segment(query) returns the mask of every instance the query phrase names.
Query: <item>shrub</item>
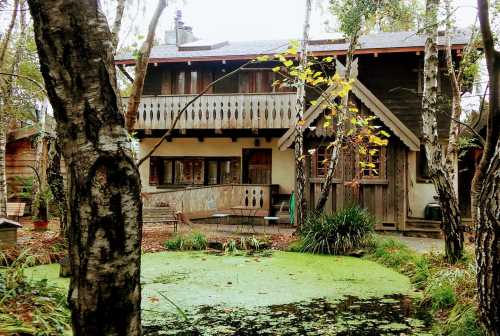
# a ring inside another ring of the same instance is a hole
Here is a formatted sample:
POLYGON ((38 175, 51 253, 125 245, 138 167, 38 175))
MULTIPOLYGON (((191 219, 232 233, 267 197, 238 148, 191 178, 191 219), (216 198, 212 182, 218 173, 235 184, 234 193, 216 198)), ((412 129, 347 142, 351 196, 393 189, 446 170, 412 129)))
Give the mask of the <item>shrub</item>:
MULTIPOLYGON (((24 253, 7 267, 0 267, 0 335, 61 335, 70 333, 70 313, 67 304, 67 298, 66 291, 48 284, 46 280, 36 281, 29 281, 24 274, 23 269, 33 264, 33 258, 24 253)), ((0 258, 4 257, 0 253, 0 258)))
POLYGON ((333 214, 320 214, 312 213, 306 219, 304 227, 301 233, 303 244, 303 251, 307 252, 329 254, 344 254, 354 249, 366 246, 374 230, 375 218, 365 210, 357 206, 353 206, 344 209, 333 214))
POLYGON ((187 236, 179 234, 176 235, 170 239, 167 240, 164 245, 169 250, 202 250, 206 249, 208 243, 206 236, 202 233, 198 232, 194 232, 187 236))
POLYGON ((191 248, 193 250, 205 250, 207 246, 208 242, 206 236, 203 234, 199 232, 193 232, 189 237, 188 241, 190 242, 191 248))
POLYGON ((237 244, 236 240, 232 239, 230 239, 224 243, 223 246, 225 253, 234 253, 238 252, 237 244))

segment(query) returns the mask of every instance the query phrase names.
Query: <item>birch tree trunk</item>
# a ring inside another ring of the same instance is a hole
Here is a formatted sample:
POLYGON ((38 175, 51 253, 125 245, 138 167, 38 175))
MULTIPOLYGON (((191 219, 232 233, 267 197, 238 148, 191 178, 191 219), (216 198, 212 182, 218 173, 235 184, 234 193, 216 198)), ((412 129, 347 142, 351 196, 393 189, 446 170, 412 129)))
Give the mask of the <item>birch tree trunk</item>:
MULTIPOLYGON (((305 109, 305 102, 306 96, 305 85, 305 81, 298 79, 297 84, 296 109, 295 145, 294 152, 295 158, 296 188, 296 196, 295 207, 297 228, 300 230, 304 224, 307 208, 307 202, 305 198, 306 178, 306 164, 304 152, 304 132, 303 121, 305 109)), ((311 0, 305 0, 305 17, 301 47, 300 58, 300 66, 303 72, 307 67, 308 49, 311 9, 311 0)))
POLYGON ((438 60, 437 38, 438 26, 437 15, 439 0, 427 0, 426 5, 425 24, 427 37, 425 47, 424 80, 424 86, 422 106, 422 133, 425 152, 428 163, 429 173, 439 197, 442 210, 442 228, 445 240, 445 248, 447 260, 453 264, 462 257, 463 249, 463 233, 461 229, 461 219, 458 205, 458 201, 449 169, 445 166, 443 155, 443 150, 438 140, 437 114, 438 72, 439 58, 438 60))
POLYGON ((67 215, 66 196, 63 177, 61 173, 61 149, 57 139, 53 138, 49 140, 48 147, 48 163, 46 171, 47 182, 49 186, 58 209, 60 228, 59 236, 67 240, 68 235, 67 232, 67 215))
MULTIPOLYGON (((6 155, 7 135, 10 119, 12 99, 12 85, 13 79, 10 75, 7 79, 0 78, 0 88, 1 92, 0 103, 0 216, 7 217, 7 209, 8 191, 6 171, 6 155)), ((20 0, 14 0, 13 11, 10 22, 0 47, 0 70, 7 66, 5 63, 5 57, 11 41, 11 37, 16 21, 18 9, 20 6, 20 0)), ((10 65, 9 73, 17 74, 17 64, 15 60, 19 59, 20 55, 21 42, 24 38, 25 28, 25 15, 22 11, 20 22, 20 35, 15 44, 15 52, 13 56, 13 61, 10 65)))
POLYGON ((96 0, 29 0, 30 11, 34 22, 34 29, 42 73, 57 123, 57 133, 68 168, 68 194, 69 254, 72 274, 69 293, 74 335, 141 335, 140 249, 142 222, 142 204, 140 196, 141 187, 139 173, 133 160, 131 145, 124 123, 124 117, 118 103, 112 39, 106 20, 96 0))
POLYGON ((7 135, 6 128, 2 125, 0 128, 0 217, 7 218, 7 185, 6 180, 7 182, 6 175, 6 151, 7 135))
MULTIPOLYGON (((322 212, 329 196, 337 165, 341 155, 345 132, 349 101, 349 92, 342 99, 341 104, 342 106, 337 115, 336 131, 335 143, 332 147, 327 173, 324 180, 319 198, 316 204, 315 211, 318 212, 322 212)), ((344 76, 344 80, 347 82, 350 80, 354 53, 354 51, 358 42, 358 31, 350 38, 350 42, 346 58, 346 67, 344 76)))
POLYGON ((115 16, 111 32, 112 32, 112 36, 113 46, 115 53, 118 46, 119 40, 119 35, 122 23, 123 15, 124 13, 126 0, 117 0, 115 16))
POLYGON ((478 0, 478 14, 480 23, 486 61, 489 77, 489 104, 486 141, 481 161, 475 177, 480 174, 480 181, 476 180, 476 188, 480 190, 478 208, 473 208, 473 211, 478 211, 476 231, 476 253, 479 314, 481 319, 487 330, 489 336, 500 336, 500 52, 495 49, 495 44, 490 24, 488 2, 487 0, 478 0))

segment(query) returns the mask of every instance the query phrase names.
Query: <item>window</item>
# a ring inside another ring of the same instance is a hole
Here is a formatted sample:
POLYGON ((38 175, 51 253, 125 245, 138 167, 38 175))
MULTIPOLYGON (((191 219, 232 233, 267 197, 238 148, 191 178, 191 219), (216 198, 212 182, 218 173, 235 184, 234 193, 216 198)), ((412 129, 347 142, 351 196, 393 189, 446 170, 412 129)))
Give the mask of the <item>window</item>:
POLYGON ((150 160, 150 175, 149 184, 153 186, 156 185, 206 185, 223 184, 240 183, 240 157, 230 158, 174 158, 152 157, 150 160))
POLYGON ((316 150, 312 156, 311 165, 311 176, 316 177, 321 177, 325 176, 328 168, 329 160, 331 155, 326 146, 323 145, 316 148, 316 150))
POLYGON ((184 71, 180 71, 175 73, 173 87, 173 93, 176 94, 184 94, 186 90, 185 89, 185 81, 186 83, 185 73, 184 71))
POLYGON ((360 178, 371 179, 385 179, 386 177, 385 169, 386 153, 386 147, 373 146, 366 148, 366 153, 358 153, 357 168, 358 169, 360 178))
POLYGON ((198 73, 195 71, 191 71, 190 76, 190 89, 189 93, 193 94, 198 93, 198 73))

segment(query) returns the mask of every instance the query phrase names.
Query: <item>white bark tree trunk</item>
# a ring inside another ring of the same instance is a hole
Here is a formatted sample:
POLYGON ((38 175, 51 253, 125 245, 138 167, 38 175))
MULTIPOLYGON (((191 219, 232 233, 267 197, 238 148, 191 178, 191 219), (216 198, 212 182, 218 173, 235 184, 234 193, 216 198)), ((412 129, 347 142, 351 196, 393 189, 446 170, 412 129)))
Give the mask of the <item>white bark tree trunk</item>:
MULTIPOLYGON (((297 80, 296 112, 295 143, 294 153, 295 159, 296 188, 295 207, 297 228, 301 229, 304 224, 307 208, 307 202, 305 197, 306 179, 306 162, 304 152, 304 132, 303 121, 306 101, 305 80, 297 80)), ((307 67, 309 35, 311 10, 311 0, 305 0, 305 16, 301 46, 300 59, 300 66, 303 71, 307 67)))
POLYGON ((455 192, 452 176, 443 156, 443 150, 439 142, 437 121, 438 69, 439 61, 438 57, 437 40, 438 25, 437 16, 439 0, 427 0, 426 7, 425 23, 427 39, 425 46, 424 81, 424 89, 422 103, 423 108, 422 113, 422 130, 423 142, 428 163, 429 173, 439 197, 443 214, 442 223, 442 228, 445 239, 445 244, 446 256, 449 262, 453 263, 457 261, 462 257, 463 249, 463 234, 457 196, 455 192))
POLYGON ((114 51, 111 34, 105 18, 96 0, 28 0, 32 16, 41 69, 57 124, 57 133, 68 169, 68 195, 69 253, 71 268, 71 278, 69 296, 74 335, 141 335, 141 310, 140 266, 142 222, 142 209, 140 177, 133 159, 131 144, 125 126, 124 116, 119 105, 115 68, 113 62, 114 51))

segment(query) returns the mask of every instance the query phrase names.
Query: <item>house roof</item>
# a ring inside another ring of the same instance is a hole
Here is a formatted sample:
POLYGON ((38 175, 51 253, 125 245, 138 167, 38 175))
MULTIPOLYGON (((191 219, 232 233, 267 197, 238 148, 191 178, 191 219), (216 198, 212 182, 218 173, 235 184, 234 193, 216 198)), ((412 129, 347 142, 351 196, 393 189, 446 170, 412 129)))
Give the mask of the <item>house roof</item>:
MULTIPOLYGON (((242 60, 249 59, 262 54, 272 54, 286 51, 290 40, 261 40, 259 41, 244 41, 234 42, 218 41, 223 43, 219 43, 212 48, 202 48, 196 51, 196 46, 188 44, 181 46, 181 52, 176 45, 160 45, 152 48, 149 63, 159 63, 212 60, 242 60)), ((426 37, 413 31, 405 32, 384 32, 362 36, 359 41, 360 45, 356 52, 357 54, 420 51, 424 49, 426 37)), ((314 55, 325 55, 344 54, 349 46, 344 39, 330 40, 324 39, 322 40, 312 40, 309 49, 314 55)), ((456 31, 452 39, 452 44, 455 49, 462 49, 470 40, 470 31, 456 31)), ((133 64, 135 60, 132 52, 119 53, 115 58, 116 64, 133 64)), ((438 39, 438 45, 444 46, 445 41, 442 35, 438 39)))
MULTIPOLYGON (((352 85, 351 92, 376 116, 412 151, 419 151, 420 147, 420 141, 417 136, 400 121, 374 94, 357 79, 356 79, 352 85)), ((324 99, 323 97, 319 99, 317 104, 310 106, 304 115, 304 127, 308 127, 320 116, 323 111, 324 110, 320 108, 324 99)), ((294 138, 295 128, 291 128, 278 140, 278 146, 280 150, 284 150, 288 148, 293 144, 294 138)), ((338 62, 336 66, 339 72, 345 71, 345 67, 338 62)), ((335 89, 335 84, 328 89, 330 91, 335 89)))

